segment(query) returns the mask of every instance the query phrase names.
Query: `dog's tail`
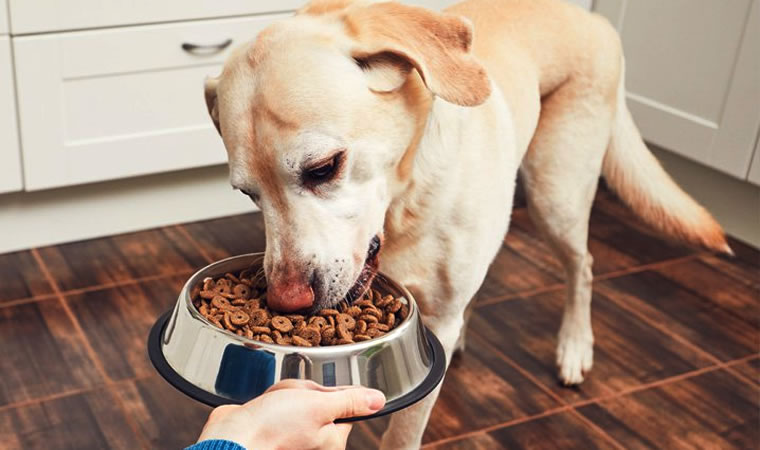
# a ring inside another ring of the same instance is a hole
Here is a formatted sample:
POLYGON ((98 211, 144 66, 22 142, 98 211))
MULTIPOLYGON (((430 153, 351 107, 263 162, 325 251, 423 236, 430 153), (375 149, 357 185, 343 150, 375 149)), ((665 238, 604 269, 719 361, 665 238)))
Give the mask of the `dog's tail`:
POLYGON ((722 253, 733 254, 726 241, 722 228, 708 212, 678 186, 663 169, 658 161, 645 145, 626 105, 622 70, 617 96, 617 112, 608 149, 604 159, 602 172, 607 183, 628 206, 647 224, 667 236, 686 243, 700 246, 722 253))

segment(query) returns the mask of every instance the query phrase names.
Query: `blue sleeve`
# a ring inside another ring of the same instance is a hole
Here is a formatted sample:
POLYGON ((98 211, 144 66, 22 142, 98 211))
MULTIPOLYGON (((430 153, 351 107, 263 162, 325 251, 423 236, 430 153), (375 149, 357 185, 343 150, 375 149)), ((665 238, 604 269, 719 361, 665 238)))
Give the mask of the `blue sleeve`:
POLYGON ((234 442, 226 440, 204 440, 186 448, 185 450, 246 450, 244 447, 234 442))

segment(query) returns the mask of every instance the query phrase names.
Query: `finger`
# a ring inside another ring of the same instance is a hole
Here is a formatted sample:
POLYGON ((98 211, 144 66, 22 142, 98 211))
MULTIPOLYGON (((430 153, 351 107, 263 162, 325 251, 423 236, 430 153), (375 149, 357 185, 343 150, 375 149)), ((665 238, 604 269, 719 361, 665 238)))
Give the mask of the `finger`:
POLYGON ((297 379, 284 379, 273 385, 268 388, 265 392, 272 392, 285 389, 302 389, 317 390, 320 386, 319 384, 311 380, 297 379))
POLYGON ((330 392, 348 389, 352 389, 363 388, 360 386, 349 385, 339 386, 323 386, 311 380, 295 379, 285 379, 269 387, 266 392, 272 392, 285 389, 305 389, 323 392, 330 392))
POLYGON ((372 414, 380 410, 385 405, 385 397, 383 393, 377 390, 365 388, 353 388, 324 393, 320 395, 318 400, 322 405, 319 411, 322 419, 326 422, 331 422, 338 418, 342 418, 362 416, 372 414))

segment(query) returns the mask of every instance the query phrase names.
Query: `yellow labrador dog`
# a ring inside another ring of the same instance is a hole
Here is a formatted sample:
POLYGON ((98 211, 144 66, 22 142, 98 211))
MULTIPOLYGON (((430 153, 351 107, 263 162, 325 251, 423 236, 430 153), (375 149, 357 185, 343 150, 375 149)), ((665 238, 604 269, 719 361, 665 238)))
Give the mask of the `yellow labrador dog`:
MULTIPOLYGON (((315 0, 287 19, 272 25, 231 55, 218 79, 208 79, 205 90, 209 112, 228 150, 231 184, 260 206, 266 225, 265 269, 269 280, 268 300, 273 308, 286 311, 328 307, 365 289, 377 268, 408 287, 418 300, 426 324, 439 336, 448 357, 463 344, 469 303, 482 282, 508 228, 515 180, 519 170, 525 182, 529 212, 565 267, 569 290, 558 338, 557 361, 561 382, 577 385, 592 365, 593 339, 590 318, 592 259, 587 248, 589 214, 600 174, 641 219, 665 235, 717 251, 730 252, 719 224, 669 178, 644 144, 625 104, 621 45, 615 30, 602 18, 558 0, 467 0, 440 13, 387 1, 315 0)), ((385 449, 418 447, 437 392, 424 401, 393 416, 381 443, 385 449)))

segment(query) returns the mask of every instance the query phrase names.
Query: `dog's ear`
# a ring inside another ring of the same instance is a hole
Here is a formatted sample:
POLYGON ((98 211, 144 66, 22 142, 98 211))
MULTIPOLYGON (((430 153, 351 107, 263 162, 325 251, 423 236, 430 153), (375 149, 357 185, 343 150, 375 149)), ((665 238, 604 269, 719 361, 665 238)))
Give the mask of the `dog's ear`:
POLYGON ((347 33, 359 44, 351 54, 368 75, 371 88, 381 91, 391 91, 401 86, 412 68, 416 69, 429 90, 449 102, 464 106, 475 106, 484 102, 489 96, 491 91, 490 80, 485 70, 470 51, 473 37, 471 23, 462 17, 434 12, 423 8, 403 5, 395 2, 383 2, 349 8, 344 15, 347 33))
POLYGON ((204 87, 205 99, 209 115, 220 135, 221 133, 217 103, 217 92, 218 78, 207 77, 205 80, 204 87))

